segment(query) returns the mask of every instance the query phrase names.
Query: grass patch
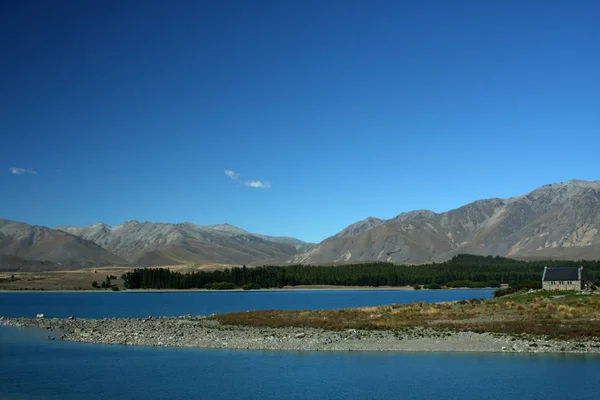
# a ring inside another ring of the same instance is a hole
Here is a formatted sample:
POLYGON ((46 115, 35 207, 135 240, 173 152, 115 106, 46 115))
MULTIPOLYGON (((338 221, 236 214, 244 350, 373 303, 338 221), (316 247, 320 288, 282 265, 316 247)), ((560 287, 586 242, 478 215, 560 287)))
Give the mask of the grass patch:
POLYGON ((226 325, 242 325, 260 327, 306 327, 331 330, 362 329, 369 330, 388 330, 401 332, 405 329, 419 327, 439 330, 483 332, 517 335, 541 335, 561 339, 593 339, 600 340, 600 296, 581 295, 576 292, 539 292, 516 294, 496 299, 465 301, 431 304, 421 302, 408 304, 333 310, 301 311, 277 310, 229 313, 210 317, 226 325))

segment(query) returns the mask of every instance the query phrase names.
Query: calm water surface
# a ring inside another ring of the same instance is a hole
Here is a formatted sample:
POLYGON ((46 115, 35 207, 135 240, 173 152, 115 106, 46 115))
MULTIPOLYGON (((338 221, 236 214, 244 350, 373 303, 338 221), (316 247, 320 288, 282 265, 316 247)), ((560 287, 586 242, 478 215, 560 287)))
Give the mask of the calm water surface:
POLYGON ((37 292, 33 293, 19 292, 0 292, 0 316, 17 317, 35 317, 39 312, 51 317, 65 318, 69 316, 88 318, 121 317, 174 316, 189 314, 196 315, 205 315, 235 311, 274 309, 327 309, 366 306, 370 306, 418 301, 433 302, 493 297, 493 290, 441 290, 425 291, 377 290, 309 290, 273 291, 191 292, 37 292))
MULTIPOLYGON (((600 356, 583 356, 507 354, 338 353, 179 349, 115 346, 48 341, 44 330, 0 327, 0 399, 285 399, 498 399, 598 399, 600 391, 600 356)), ((0 293, 0 315, 29 315, 40 311, 56 316, 76 315, 93 317, 198 314, 245 309, 272 308, 327 308, 415 301, 442 301, 446 295, 456 298, 485 297, 487 292, 473 291, 419 292, 354 291, 348 292, 174 293, 0 293)))

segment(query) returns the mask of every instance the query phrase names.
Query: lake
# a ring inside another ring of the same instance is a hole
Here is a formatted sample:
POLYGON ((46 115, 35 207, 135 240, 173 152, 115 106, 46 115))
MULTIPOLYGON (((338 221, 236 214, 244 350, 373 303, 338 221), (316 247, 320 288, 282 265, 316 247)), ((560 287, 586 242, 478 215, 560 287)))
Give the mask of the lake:
MULTIPOLYGON (((166 399, 170 398, 229 399, 352 399, 513 399, 598 399, 600 391, 600 357, 589 355, 495 354, 351 353, 285 352, 130 347, 48 341, 46 331, 0 327, 0 399, 166 399)), ((0 315, 27 316, 40 312, 53 316, 99 317, 196 314, 251 309, 287 308, 291 309, 329 308, 421 301, 437 301, 491 296, 491 291, 341 291, 133 293, 0 293, 0 315)))
POLYGON ((84 318, 131 317, 197 315, 206 315, 236 311, 275 309, 329 309, 406 303, 422 301, 427 302, 436 302, 493 297, 493 290, 488 289, 462 290, 307 290, 236 291, 160 292, 103 292, 0 292, 0 316, 13 317, 35 317, 39 312, 51 317, 65 318, 71 316, 84 318))

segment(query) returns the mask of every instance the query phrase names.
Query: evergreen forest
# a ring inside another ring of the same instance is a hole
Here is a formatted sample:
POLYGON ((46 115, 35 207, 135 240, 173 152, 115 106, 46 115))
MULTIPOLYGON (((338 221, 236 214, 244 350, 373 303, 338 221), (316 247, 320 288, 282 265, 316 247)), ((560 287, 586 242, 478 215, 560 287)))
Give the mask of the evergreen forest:
POLYGON ((222 270, 185 273, 175 272, 165 268, 139 268, 122 275, 126 289, 192 289, 196 288, 225 289, 240 288, 247 289, 270 288, 281 288, 287 286, 310 285, 357 286, 377 287, 382 286, 422 286, 431 288, 442 287, 497 287, 501 284, 524 287, 541 288, 541 279, 544 267, 584 267, 586 279, 595 282, 600 281, 600 261, 523 261, 499 257, 460 254, 445 262, 411 266, 380 262, 333 266, 292 265, 288 266, 235 267, 222 270))

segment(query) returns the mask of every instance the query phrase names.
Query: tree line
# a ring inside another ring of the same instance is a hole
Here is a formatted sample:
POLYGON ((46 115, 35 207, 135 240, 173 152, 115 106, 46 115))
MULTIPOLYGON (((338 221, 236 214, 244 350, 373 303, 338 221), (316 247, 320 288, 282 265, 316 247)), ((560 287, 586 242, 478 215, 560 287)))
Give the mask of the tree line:
POLYGON ((496 286, 496 282, 514 285, 527 281, 540 281, 544 267, 576 267, 583 266, 588 280, 600 280, 600 261, 522 261, 499 257, 460 254, 445 262, 413 266, 399 265, 384 262, 364 263, 339 266, 317 266, 305 265, 248 267, 244 266, 214 271, 200 271, 188 273, 175 272, 165 268, 140 268, 126 273, 122 276, 126 289, 179 289, 232 287, 239 288, 269 288, 302 285, 365 286, 390 286, 423 285, 456 286, 460 283, 468 287, 496 286))

